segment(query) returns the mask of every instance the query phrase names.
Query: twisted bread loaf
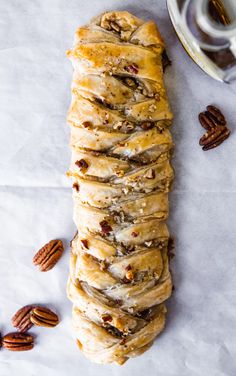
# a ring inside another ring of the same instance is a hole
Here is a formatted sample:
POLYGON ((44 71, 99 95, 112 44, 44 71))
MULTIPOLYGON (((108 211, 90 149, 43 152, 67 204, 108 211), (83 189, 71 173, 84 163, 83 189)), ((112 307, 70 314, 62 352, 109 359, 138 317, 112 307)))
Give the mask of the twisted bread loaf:
POLYGON ((173 146, 169 128, 172 118, 163 83, 162 54, 165 46, 153 21, 145 22, 126 12, 108 12, 95 19, 88 25, 77 30, 73 49, 67 53, 73 64, 72 101, 68 115, 68 121, 71 126, 72 161, 68 174, 73 177, 74 218, 78 231, 72 242, 70 273, 68 285, 68 295, 73 303, 73 322, 78 344, 87 357, 98 363, 116 362, 122 364, 129 358, 139 355, 149 348, 155 337, 164 329, 166 309, 163 303, 171 294, 172 286, 168 262, 167 247, 169 235, 165 221, 168 216, 168 193, 173 177, 173 171, 169 162, 170 153, 173 146))

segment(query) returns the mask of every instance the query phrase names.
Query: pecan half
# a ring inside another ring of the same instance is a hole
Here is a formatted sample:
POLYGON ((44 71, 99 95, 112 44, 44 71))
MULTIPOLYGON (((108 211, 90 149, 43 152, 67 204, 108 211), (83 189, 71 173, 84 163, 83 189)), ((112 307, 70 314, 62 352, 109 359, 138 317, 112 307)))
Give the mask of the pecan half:
POLYGON ((199 121, 203 128, 208 131, 203 135, 199 141, 199 145, 203 146, 202 150, 206 151, 214 148, 221 144, 224 140, 228 138, 230 134, 230 130, 227 128, 227 124, 226 120, 224 116, 219 109, 212 105, 207 106, 207 110, 199 114, 199 121))
POLYGON ((34 307, 34 305, 27 305, 18 310, 12 318, 12 325, 19 330, 19 332, 23 333, 29 330, 33 325, 33 324, 30 319, 30 313, 31 311, 34 307))
POLYGON ((36 306, 31 312, 30 319, 32 323, 38 326, 49 327, 54 327, 59 324, 59 319, 56 313, 45 307, 36 306))
POLYGON ((44 272, 48 271, 53 268, 58 261, 61 257, 64 250, 62 241, 55 239, 57 240, 52 240, 43 246, 36 254, 33 259, 34 264, 39 266, 40 270, 40 271, 44 272))
POLYGON ((214 140, 214 141, 210 143, 205 145, 202 149, 205 151, 212 149, 218 146, 229 137, 230 133, 231 132, 227 129, 226 129, 215 139, 214 140))
POLYGON ((202 136, 199 142, 200 145, 203 146, 203 150, 208 150, 213 148, 217 146, 221 143, 227 138, 229 137, 230 131, 224 126, 217 125, 217 126, 206 133, 202 136))
POLYGON ((34 337, 31 335, 23 333, 13 332, 14 333, 9 333, 5 335, 2 339, 2 346, 6 349, 10 350, 11 351, 24 351, 31 350, 34 346, 34 337))
POLYGON ((207 111, 200 113, 198 117, 199 119, 199 121, 203 128, 207 130, 210 130, 218 124, 215 124, 214 120, 209 116, 207 111))
POLYGON ((207 105, 207 111, 205 111, 199 114, 199 119, 201 126, 207 130, 210 130, 218 125, 226 126, 226 120, 224 116, 220 110, 214 106, 213 105, 209 105, 208 107, 207 105))
POLYGON ((212 105, 208 105, 207 107, 207 111, 211 116, 212 117, 217 121, 217 124, 224 125, 226 125, 226 120, 224 116, 220 110, 216 107, 212 105))

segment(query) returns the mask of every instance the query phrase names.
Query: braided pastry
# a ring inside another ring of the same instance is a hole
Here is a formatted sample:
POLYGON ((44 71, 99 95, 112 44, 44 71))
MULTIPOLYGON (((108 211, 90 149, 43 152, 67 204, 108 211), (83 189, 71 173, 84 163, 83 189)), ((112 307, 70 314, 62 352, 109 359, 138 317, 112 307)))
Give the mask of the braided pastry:
POLYGON ((92 20, 90 24, 76 30, 74 45, 67 53, 74 67, 72 87, 72 101, 68 114, 68 121, 71 126, 71 138, 72 160, 68 175, 73 178, 74 220, 78 230, 72 242, 70 273, 68 284, 68 296, 73 303, 73 323, 78 345, 87 357, 98 363, 106 363, 115 362, 122 365, 128 358, 139 355, 148 349, 157 335, 164 329, 166 309, 163 303, 171 295, 172 285, 168 262, 167 248, 169 235, 165 221, 168 216, 168 194, 173 178, 173 171, 169 161, 173 143, 168 128, 171 124, 172 118, 163 82, 162 54, 164 50, 164 45, 156 25, 151 21, 145 22, 126 12, 107 12, 92 20))

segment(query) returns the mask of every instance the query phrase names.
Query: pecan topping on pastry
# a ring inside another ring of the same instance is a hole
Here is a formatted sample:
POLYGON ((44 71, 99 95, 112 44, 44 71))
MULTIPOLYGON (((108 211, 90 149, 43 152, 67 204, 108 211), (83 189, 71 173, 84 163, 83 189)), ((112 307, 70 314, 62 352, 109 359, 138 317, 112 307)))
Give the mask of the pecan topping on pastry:
POLYGON ((153 128, 154 124, 151 122, 146 121, 142 123, 140 124, 142 125, 140 125, 143 130, 148 130, 152 128, 153 128))
POLYGON ((132 64, 131 64, 127 66, 124 67, 124 69, 128 72, 132 74, 138 74, 139 68, 138 70, 138 65, 134 63, 132 64))
POLYGON ((83 159, 81 159, 75 162, 75 163, 79 168, 81 171, 86 171, 88 168, 89 167, 87 162, 83 159))
POLYGON ((112 230, 112 228, 106 220, 104 220, 100 222, 101 230, 103 234, 109 234, 112 230))
POLYGON ((86 249, 90 248, 88 246, 88 240, 86 239, 81 239, 81 242, 86 249))
POLYGON ((73 187, 78 193, 79 191, 79 184, 77 183, 73 183, 73 187))

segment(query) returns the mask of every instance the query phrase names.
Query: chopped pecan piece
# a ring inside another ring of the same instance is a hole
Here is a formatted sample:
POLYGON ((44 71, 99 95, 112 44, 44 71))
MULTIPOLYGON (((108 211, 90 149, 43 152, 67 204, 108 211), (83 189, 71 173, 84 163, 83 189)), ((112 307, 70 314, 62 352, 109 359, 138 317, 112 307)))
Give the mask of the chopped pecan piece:
POLYGON ((6 349, 12 351, 24 351, 31 350, 34 346, 34 340, 33 336, 28 334, 16 332, 12 332, 14 333, 9 333, 5 335, 2 339, 2 346, 6 349))
POLYGON ((19 332, 23 333, 29 330, 33 325, 33 324, 30 319, 30 316, 31 310, 36 306, 32 305, 27 305, 18 310, 12 318, 12 325, 19 330, 19 332))
POLYGON ((86 249, 90 248, 88 246, 88 240, 86 239, 81 239, 81 242, 86 249))
POLYGON ((103 314, 102 317, 102 319, 104 323, 109 322, 113 321, 112 320, 112 316, 108 314, 103 314))
POLYGON ((143 130, 148 130, 152 128, 153 128, 154 124, 153 123, 148 121, 145 121, 140 124, 142 125, 140 125, 143 130))
POLYGON ((82 172, 87 170, 89 166, 88 167, 88 163, 83 159, 79 159, 81 160, 77 160, 75 163, 79 168, 82 172))
POLYGON ((128 72, 132 74, 138 74, 139 69, 137 64, 133 63, 129 65, 124 67, 124 69, 128 72))
POLYGON ((31 312, 30 319, 32 323, 38 326, 49 327, 54 327, 59 324, 59 319, 56 313, 45 307, 38 306, 34 308, 33 308, 31 312))
POLYGON ((77 183, 73 183, 73 189, 75 189, 78 193, 79 191, 79 184, 77 183))
POLYGON ((90 121, 86 121, 82 123, 82 126, 85 128, 89 128, 93 126, 93 125, 90 121))
POLYGON ((52 240, 43 246, 35 255, 33 259, 34 264, 39 266, 40 270, 40 271, 44 272, 48 271, 53 268, 58 261, 61 257, 64 250, 62 241, 57 239, 56 240, 52 240))
POLYGON ((112 230, 112 228, 106 220, 104 220, 99 223, 101 227, 101 230, 103 234, 109 234, 112 230))

